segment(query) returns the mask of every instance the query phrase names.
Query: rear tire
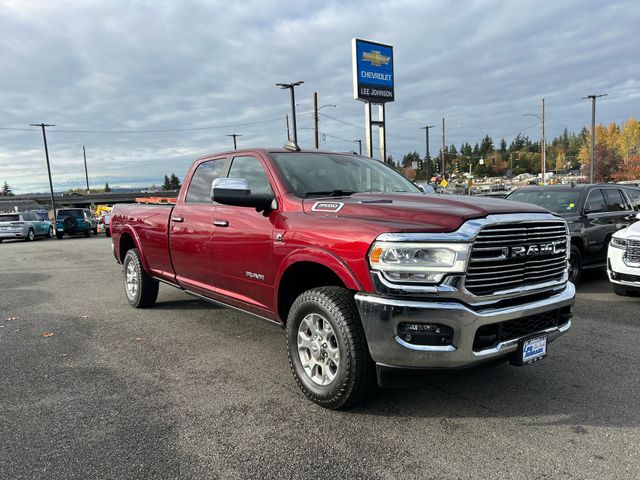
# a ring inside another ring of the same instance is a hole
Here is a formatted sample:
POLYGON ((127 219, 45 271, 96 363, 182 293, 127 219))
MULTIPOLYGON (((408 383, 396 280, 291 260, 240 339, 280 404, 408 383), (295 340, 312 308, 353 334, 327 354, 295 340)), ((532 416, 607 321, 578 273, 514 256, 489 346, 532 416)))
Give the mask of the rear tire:
POLYGON ((289 362, 296 382, 306 397, 320 406, 330 409, 344 409, 361 401, 370 391, 375 379, 375 371, 373 362, 370 356, 361 320, 352 295, 347 289, 336 287, 322 287, 305 291, 294 301, 287 320, 286 331, 289 362))
POLYGON ((111 237, 110 230, 108 226, 106 226, 105 229, 105 233, 106 237, 111 237))
POLYGON ((572 244, 570 251, 569 266, 569 281, 573 283, 573 284, 577 284, 580 280, 582 272, 582 257, 579 248, 572 244))
POLYGON ((88 230, 84 232, 84 235, 86 238, 90 237, 91 232, 92 231, 88 230))
POLYGON ((124 287, 128 302, 132 306, 136 308, 147 308, 154 305, 157 298, 159 287, 159 282, 150 276, 143 267, 137 249, 134 248, 127 251, 123 264, 123 275, 124 287))
POLYGON ((92 229, 92 233, 95 235, 99 234, 98 233, 98 231, 97 227, 96 227, 92 229))
POLYGON ((49 229, 47 233, 47 238, 53 238, 54 234, 52 225, 50 228, 49 226, 49 229))

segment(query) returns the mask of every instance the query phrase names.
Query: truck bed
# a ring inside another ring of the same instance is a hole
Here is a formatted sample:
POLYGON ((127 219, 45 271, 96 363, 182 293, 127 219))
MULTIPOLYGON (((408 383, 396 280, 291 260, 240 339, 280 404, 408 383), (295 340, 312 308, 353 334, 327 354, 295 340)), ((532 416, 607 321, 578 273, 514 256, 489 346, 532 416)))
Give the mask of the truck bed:
MULTIPOLYGON (((169 245, 169 222, 174 205, 164 204, 153 205, 131 204, 117 204, 112 208, 111 221, 111 231, 115 245, 119 245, 119 237, 123 231, 128 231, 139 238, 139 244, 144 250, 141 256, 144 260, 145 268, 154 276, 168 281, 175 282, 175 274, 171 261, 169 245)), ((124 260, 118 257, 120 261, 124 260)))

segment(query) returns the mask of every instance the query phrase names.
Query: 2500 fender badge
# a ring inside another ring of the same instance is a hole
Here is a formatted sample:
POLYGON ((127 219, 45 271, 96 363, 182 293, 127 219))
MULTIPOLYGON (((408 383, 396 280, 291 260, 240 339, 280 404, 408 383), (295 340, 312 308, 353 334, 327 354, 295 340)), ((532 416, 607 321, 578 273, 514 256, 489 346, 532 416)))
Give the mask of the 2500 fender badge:
POLYGON ((339 211, 344 205, 344 203, 338 202, 316 202, 312 207, 311 211, 330 212, 335 213, 339 211))

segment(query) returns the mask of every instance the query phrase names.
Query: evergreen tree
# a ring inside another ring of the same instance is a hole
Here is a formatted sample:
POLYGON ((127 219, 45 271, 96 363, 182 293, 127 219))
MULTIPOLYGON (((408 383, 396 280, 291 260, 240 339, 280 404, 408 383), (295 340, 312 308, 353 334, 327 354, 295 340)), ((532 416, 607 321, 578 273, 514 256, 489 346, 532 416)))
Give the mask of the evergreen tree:
POLYGON ((162 186, 162 190, 165 191, 171 190, 171 186, 169 178, 166 174, 164 177, 164 178, 162 186))
POLYGON ((9 196, 14 196, 14 195, 11 188, 5 180, 4 184, 0 193, 0 196, 6 197, 9 196))
POLYGON ((104 191, 105 193, 110 192, 112 191, 107 181, 105 184, 104 191))
POLYGON ((414 151, 404 155, 402 160, 401 165, 406 168, 412 168, 412 162, 416 161, 419 166, 420 162, 420 157, 418 153, 414 151))
POLYGON ((170 190, 179 190, 181 187, 181 183, 178 177, 173 173, 172 173, 169 180, 170 190))

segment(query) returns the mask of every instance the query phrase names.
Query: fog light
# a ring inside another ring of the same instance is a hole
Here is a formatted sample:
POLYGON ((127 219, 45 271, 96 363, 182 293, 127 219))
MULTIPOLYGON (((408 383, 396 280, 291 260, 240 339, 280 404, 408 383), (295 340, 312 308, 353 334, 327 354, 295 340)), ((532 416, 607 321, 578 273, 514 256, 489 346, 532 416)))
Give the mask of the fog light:
POLYGON ((438 324, 402 323, 398 325, 398 336, 408 343, 416 345, 429 345, 433 346, 446 345, 451 345, 453 337, 453 329, 447 326, 438 324))

